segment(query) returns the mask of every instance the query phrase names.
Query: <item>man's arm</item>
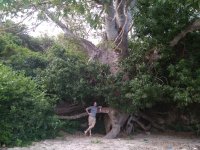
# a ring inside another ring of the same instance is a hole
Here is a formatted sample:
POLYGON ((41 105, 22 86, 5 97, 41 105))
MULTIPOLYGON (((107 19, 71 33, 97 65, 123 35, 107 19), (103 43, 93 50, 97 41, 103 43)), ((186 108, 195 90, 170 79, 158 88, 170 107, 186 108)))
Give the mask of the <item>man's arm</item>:
POLYGON ((90 107, 88 107, 87 106, 86 111, 88 115, 90 114, 89 111, 90 107))

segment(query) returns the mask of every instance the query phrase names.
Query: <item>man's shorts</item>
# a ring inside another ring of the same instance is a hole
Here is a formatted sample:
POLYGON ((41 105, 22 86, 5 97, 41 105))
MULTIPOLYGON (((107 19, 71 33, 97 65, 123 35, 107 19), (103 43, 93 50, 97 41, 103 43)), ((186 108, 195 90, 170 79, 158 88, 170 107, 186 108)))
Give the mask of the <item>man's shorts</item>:
POLYGON ((94 127, 96 123, 96 118, 91 116, 89 116, 88 119, 89 126, 90 126, 94 127))

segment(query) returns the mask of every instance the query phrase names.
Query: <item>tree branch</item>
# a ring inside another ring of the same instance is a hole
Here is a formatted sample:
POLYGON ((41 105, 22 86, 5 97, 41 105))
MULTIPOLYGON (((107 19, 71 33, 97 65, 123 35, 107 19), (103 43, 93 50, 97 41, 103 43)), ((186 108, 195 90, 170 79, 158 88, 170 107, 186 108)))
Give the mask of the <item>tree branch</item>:
POLYGON ((44 13, 54 22, 57 24, 55 25, 58 25, 64 32, 65 36, 69 36, 71 38, 75 38, 75 35, 70 31, 72 30, 69 30, 67 26, 61 21, 57 18, 47 9, 43 9, 44 13))
POLYGON ((88 116, 89 115, 85 112, 86 113, 77 114, 79 115, 67 116, 58 116, 59 119, 74 120, 77 119, 88 116))
POLYGON ((185 37, 187 33, 192 32, 196 30, 200 29, 200 19, 198 19, 196 20, 185 29, 186 30, 181 31, 181 33, 180 33, 174 37, 174 39, 170 42, 170 46, 173 47, 183 38, 185 37))
POLYGON ((72 40, 72 42, 74 42, 82 47, 82 50, 87 53, 87 55, 91 58, 88 60, 95 60, 95 58, 98 59, 98 56, 100 52, 99 48, 98 48, 91 42, 85 39, 78 37, 73 33, 71 31, 65 24, 56 17, 47 9, 42 9, 49 18, 57 25, 63 30, 64 34, 67 39, 72 40))
MULTIPOLYGON (((59 119, 73 120, 88 116, 89 115, 85 112, 80 114, 69 116, 58 116, 59 119)), ((109 113, 110 112, 112 108, 107 107, 103 107, 100 112, 100 109, 98 109, 97 113, 109 113)))
POLYGON ((79 105, 73 105, 75 106, 67 107, 58 107, 55 109, 55 113, 58 115, 61 115, 73 112, 80 110, 79 111, 82 109, 84 109, 79 105))

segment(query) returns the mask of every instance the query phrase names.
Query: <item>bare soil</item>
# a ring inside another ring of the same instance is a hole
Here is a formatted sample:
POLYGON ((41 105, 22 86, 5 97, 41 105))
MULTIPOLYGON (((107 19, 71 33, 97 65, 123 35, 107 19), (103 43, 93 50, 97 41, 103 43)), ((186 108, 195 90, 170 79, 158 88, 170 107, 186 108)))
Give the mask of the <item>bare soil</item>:
POLYGON ((196 137, 189 135, 182 134, 174 135, 174 133, 166 134, 162 133, 162 134, 140 134, 129 136, 122 136, 121 138, 113 139, 105 139, 104 140, 103 135, 98 135, 96 134, 91 137, 85 136, 81 133, 78 133, 74 135, 70 135, 66 134, 62 137, 59 137, 55 139, 51 140, 46 140, 38 142, 36 142, 31 145, 30 146, 21 148, 21 147, 10 148, 7 150, 200 150, 200 139, 196 137))

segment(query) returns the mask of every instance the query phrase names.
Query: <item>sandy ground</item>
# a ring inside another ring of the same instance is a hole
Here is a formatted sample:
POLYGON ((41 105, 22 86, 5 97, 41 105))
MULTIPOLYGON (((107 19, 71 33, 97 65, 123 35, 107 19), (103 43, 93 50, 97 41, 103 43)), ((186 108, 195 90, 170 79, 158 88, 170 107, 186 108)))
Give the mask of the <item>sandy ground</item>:
POLYGON ((38 142, 33 143, 31 146, 27 147, 19 148, 21 147, 10 148, 7 150, 200 150, 200 139, 192 137, 188 137, 183 135, 181 136, 167 135, 143 134, 139 134, 127 137, 120 138, 114 139, 104 139, 102 135, 94 135, 91 137, 87 137, 79 133, 80 134, 72 135, 66 135, 62 137, 59 137, 53 140, 46 140, 38 142))

